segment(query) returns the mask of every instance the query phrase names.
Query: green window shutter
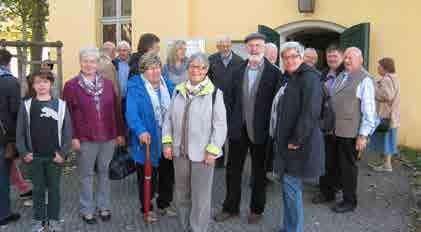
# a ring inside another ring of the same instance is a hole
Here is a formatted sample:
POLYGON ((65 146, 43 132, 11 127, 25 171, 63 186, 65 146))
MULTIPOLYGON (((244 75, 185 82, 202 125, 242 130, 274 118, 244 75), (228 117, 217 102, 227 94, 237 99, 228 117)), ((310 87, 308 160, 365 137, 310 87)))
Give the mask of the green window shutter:
MULTIPOLYGON (((280 44, 280 34, 276 31, 269 27, 262 25, 258 25, 258 32, 266 36, 266 42, 271 42, 275 44, 278 48, 279 50, 280 44)), ((279 64, 279 55, 278 53, 277 64, 279 64)))
POLYGON ((370 31, 370 24, 368 23, 360 23, 362 24, 355 25, 345 30, 340 36, 340 44, 343 49, 354 46, 354 47, 358 47, 362 51, 364 60, 364 66, 367 70, 368 69, 369 59, 369 53, 370 31))

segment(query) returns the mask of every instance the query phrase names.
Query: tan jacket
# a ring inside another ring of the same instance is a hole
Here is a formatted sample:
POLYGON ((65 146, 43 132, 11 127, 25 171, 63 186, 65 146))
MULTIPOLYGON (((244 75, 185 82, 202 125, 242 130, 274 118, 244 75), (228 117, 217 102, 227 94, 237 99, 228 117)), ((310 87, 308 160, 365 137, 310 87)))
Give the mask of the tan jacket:
POLYGON ((118 76, 117 72, 110 58, 106 56, 101 56, 100 59, 98 69, 104 76, 107 79, 111 80, 113 84, 114 90, 115 91, 118 98, 119 99, 121 99, 120 86, 119 88, 118 76))
POLYGON ((399 109, 400 99, 400 88, 399 81, 397 78, 396 74, 387 74, 381 78, 376 84, 376 107, 378 115, 382 118, 391 118, 391 128, 398 128, 400 125, 400 113, 399 109))

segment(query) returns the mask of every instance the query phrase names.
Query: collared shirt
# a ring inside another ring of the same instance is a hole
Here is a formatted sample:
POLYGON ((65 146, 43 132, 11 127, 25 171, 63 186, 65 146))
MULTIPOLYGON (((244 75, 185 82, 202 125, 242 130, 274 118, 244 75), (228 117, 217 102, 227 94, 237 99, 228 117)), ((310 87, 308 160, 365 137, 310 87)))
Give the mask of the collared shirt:
MULTIPOLYGON (((357 87, 356 93, 356 97, 361 100, 361 105, 362 117, 359 130, 359 135, 368 136, 372 134, 375 129, 377 122, 377 117, 375 99, 375 86, 373 80, 369 77, 365 77, 362 81, 357 87)), ((341 86, 348 80, 349 76, 347 73, 344 73, 344 77, 342 83, 339 85, 341 86)))
POLYGON ((253 87, 259 73, 260 71, 261 73, 264 62, 264 59, 263 58, 261 62, 256 69, 255 67, 254 69, 249 66, 248 67, 247 69, 248 73, 248 89, 250 93, 253 87))
POLYGON ((229 55, 225 57, 221 54, 220 55, 223 63, 226 68, 230 62, 231 61, 233 56, 231 51, 229 55))
POLYGON ((123 98, 126 97, 127 91, 127 85, 129 74, 130 68, 129 63, 121 60, 118 62, 118 79, 120 87, 121 95, 123 98))
POLYGON ((337 74, 335 71, 329 71, 327 75, 326 74, 326 78, 327 76, 325 84, 327 88, 329 91, 330 95, 332 95, 334 90, 334 88, 335 84, 334 86, 336 80, 337 74))

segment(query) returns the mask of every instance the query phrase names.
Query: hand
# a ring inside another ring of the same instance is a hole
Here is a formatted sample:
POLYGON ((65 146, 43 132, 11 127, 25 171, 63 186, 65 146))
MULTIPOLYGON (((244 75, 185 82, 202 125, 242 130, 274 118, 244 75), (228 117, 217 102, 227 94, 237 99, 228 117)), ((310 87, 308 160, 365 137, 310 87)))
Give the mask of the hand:
POLYGON ((151 138, 149 133, 147 132, 142 133, 139 137, 139 143, 142 144, 150 144, 151 142, 151 138))
POLYGON ((215 164, 215 160, 218 158, 216 156, 208 152, 205 152, 205 158, 203 162, 207 165, 209 166, 213 166, 215 164))
POLYGON ((59 164, 65 163, 63 162, 65 161, 64 158, 57 152, 55 152, 55 156, 53 160, 55 162, 59 164))
POLYGON ((125 140, 124 136, 118 136, 116 139, 116 141, 117 145, 122 146, 126 145, 125 144, 125 140))
POLYGON ((172 154, 172 150, 171 146, 166 145, 166 147, 164 144, 164 149, 163 154, 164 152, 164 157, 169 160, 172 160, 173 159, 172 154))
POLYGON ((72 139, 72 150, 75 151, 80 151, 80 146, 81 148, 80 141, 79 139, 78 139, 72 139))
POLYGON ((29 153, 25 155, 23 159, 25 163, 30 163, 33 159, 33 154, 31 153, 29 153))
POLYGON ((292 144, 288 144, 288 149, 291 150, 296 150, 300 147, 299 146, 292 144))
POLYGON ((358 136, 356 142, 356 150, 361 152, 362 151, 366 148, 367 144, 367 137, 363 136, 358 136))

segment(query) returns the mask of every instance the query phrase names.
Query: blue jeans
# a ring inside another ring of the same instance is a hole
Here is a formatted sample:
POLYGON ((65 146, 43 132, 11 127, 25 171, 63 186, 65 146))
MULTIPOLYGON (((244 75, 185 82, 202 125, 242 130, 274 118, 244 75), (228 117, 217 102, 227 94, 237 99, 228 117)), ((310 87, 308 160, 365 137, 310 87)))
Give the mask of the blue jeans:
POLYGON ((10 166, 11 162, 4 159, 5 152, 4 154, 5 149, 3 145, 0 145, 0 220, 4 219, 9 216, 10 216, 10 184, 9 180, 10 176, 10 166))
POLYGON ((304 222, 304 216, 302 198, 302 182, 300 178, 293 177, 286 174, 284 174, 282 182, 282 190, 284 207, 283 222, 284 230, 287 232, 303 232, 304 222))

